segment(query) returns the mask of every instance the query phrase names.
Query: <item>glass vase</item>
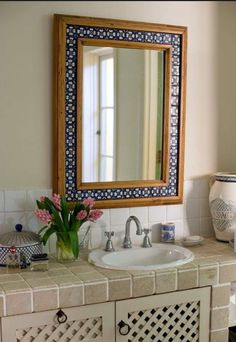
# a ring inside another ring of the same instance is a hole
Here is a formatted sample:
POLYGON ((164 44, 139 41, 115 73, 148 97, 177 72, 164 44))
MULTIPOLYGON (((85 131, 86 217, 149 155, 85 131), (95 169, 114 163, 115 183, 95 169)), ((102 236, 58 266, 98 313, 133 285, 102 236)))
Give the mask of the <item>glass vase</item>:
POLYGON ((57 254, 57 258, 59 262, 70 262, 75 260, 78 259, 74 256, 71 243, 70 238, 68 233, 57 233, 56 250, 57 254))

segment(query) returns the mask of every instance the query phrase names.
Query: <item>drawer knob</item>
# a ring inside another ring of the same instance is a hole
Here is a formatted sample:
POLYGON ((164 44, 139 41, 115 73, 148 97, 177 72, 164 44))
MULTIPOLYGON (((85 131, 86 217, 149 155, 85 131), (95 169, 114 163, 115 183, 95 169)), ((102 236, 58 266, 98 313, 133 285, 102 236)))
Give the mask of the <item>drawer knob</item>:
POLYGON ((61 324, 66 322, 67 320, 67 315, 60 309, 56 314, 58 323, 61 324))
POLYGON ((128 335, 129 331, 130 333, 131 327, 129 325, 122 320, 118 323, 119 331, 119 333, 124 336, 127 335, 128 335))

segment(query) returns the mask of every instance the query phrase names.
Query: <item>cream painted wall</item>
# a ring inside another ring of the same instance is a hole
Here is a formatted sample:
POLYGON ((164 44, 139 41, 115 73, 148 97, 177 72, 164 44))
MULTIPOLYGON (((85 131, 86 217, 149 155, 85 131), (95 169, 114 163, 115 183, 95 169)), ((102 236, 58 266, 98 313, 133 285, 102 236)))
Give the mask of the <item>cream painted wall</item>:
MULTIPOLYGON (((218 143, 219 139, 218 125, 223 121, 218 119, 219 111, 219 91, 218 86, 220 81, 218 69, 220 48, 217 34, 220 14, 219 7, 224 8, 225 21, 227 21, 227 10, 231 16, 233 22, 233 12, 236 8, 235 3, 231 4, 226 3, 221 5, 217 2, 187 2, 177 1, 169 2, 155 1, 151 2, 145 1, 101 1, 27 2, 0 2, 0 39, 1 43, 0 66, 0 188, 52 188, 52 141, 51 137, 52 127, 52 41, 53 13, 87 16, 92 16, 144 21, 188 26, 188 75, 187 98, 186 144, 185 179, 200 177, 215 171, 221 166, 218 159, 218 143)), ((228 131, 232 130, 230 122, 234 111, 228 110, 228 131)), ((231 110, 233 105, 221 101, 222 106, 228 105, 231 110)), ((228 52, 235 48, 232 40, 228 52)), ((229 64, 234 62, 229 58, 229 64)), ((230 102, 235 99, 230 96, 230 102)), ((230 146, 228 138, 226 145, 230 146)), ((232 26, 226 25, 227 30, 232 26)))
POLYGON ((219 49, 218 49, 220 61, 218 71, 220 80, 218 90, 218 98, 219 118, 218 135, 220 144, 219 147, 219 171, 236 172, 236 154, 235 150, 236 142, 236 136, 235 132, 236 128, 236 70, 235 66, 236 58, 236 46, 235 42, 236 32, 236 2, 228 3, 227 6, 220 5, 219 17, 218 21, 219 23, 218 27, 219 37, 219 49))

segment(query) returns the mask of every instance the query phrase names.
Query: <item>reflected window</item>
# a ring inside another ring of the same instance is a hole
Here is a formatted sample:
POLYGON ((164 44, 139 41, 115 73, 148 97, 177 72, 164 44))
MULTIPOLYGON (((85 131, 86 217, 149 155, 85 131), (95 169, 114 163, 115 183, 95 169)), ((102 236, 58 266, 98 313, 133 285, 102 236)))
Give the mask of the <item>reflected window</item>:
POLYGON ((114 56, 110 54, 111 55, 104 55, 99 57, 100 63, 100 69, 99 67, 100 75, 100 109, 99 113, 100 121, 100 128, 99 132, 100 138, 99 173, 99 181, 112 181, 115 179, 114 170, 114 115, 115 111, 114 104, 114 56))
POLYGON ((82 174, 83 181, 87 182, 112 181, 115 179, 115 151, 114 147, 115 135, 115 97, 114 60, 113 48, 95 47, 86 47, 83 52, 83 68, 84 72, 83 83, 83 118, 82 122, 83 128, 82 132, 83 138, 82 151, 83 155, 82 174))

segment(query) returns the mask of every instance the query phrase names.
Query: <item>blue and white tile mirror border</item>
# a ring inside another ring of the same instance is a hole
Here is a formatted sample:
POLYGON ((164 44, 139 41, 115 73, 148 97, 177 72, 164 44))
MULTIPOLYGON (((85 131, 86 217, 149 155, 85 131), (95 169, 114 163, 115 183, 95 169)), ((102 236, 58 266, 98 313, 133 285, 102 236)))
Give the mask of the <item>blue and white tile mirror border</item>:
POLYGON ((54 191, 65 195, 70 202, 81 200, 89 196, 94 198, 98 207, 106 208, 110 207, 137 206, 182 203, 183 197, 184 140, 185 118, 186 72, 187 27, 164 25, 106 19, 55 15, 55 48, 54 52, 55 66, 54 121, 54 191), (86 39, 130 41, 171 46, 171 78, 170 101, 169 157, 169 171, 168 184, 164 185, 157 184, 153 186, 145 183, 141 186, 121 187, 101 188, 85 188, 77 186, 77 160, 78 156, 77 149, 80 142, 77 138, 77 115, 78 63, 77 59, 78 39, 86 39))

